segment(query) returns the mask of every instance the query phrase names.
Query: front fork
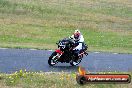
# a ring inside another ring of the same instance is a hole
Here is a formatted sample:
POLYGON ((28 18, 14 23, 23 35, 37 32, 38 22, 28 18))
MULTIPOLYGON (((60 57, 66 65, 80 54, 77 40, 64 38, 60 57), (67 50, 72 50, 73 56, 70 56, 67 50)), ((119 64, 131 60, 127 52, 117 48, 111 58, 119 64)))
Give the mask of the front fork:
POLYGON ((63 55, 58 53, 57 53, 56 58, 60 59, 59 58, 63 55))
POLYGON ((64 52, 63 52, 59 49, 58 48, 55 52, 58 54, 56 56, 57 60, 61 57, 64 52))

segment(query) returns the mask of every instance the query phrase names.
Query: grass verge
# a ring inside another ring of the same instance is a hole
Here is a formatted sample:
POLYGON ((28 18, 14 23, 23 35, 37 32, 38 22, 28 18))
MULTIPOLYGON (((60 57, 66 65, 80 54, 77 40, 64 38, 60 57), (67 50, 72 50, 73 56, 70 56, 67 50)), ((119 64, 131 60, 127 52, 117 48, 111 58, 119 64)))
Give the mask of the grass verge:
POLYGON ((92 51, 104 51, 111 52, 128 53, 132 53, 132 19, 132 1, 130 0, 113 0, 109 1, 105 0, 88 0, 90 1, 84 0, 83 1, 77 0, 48 0, 50 1, 44 0, 34 0, 30 1, 24 0, 0 0, 0 47, 19 48, 27 48, 48 49, 55 49, 56 47, 55 43, 60 39, 71 36, 75 29, 79 28, 84 36, 85 40, 85 41, 89 46, 89 50, 92 51))
MULTIPOLYGON (((0 74, 0 87, 3 88, 11 88, 9 87, 14 88, 45 88, 43 87, 50 88, 61 88, 59 87, 64 88, 81 88, 79 87, 84 88, 130 88, 132 87, 132 83, 128 84, 91 84, 81 85, 77 84, 75 77, 76 79, 76 73, 67 73, 63 72, 55 73, 38 72, 29 72, 21 70, 20 71, 10 74, 0 74)), ((110 73, 126 73, 124 72, 101 72, 105 74, 110 73)), ((130 72, 129 73, 132 77, 132 73, 130 72)))

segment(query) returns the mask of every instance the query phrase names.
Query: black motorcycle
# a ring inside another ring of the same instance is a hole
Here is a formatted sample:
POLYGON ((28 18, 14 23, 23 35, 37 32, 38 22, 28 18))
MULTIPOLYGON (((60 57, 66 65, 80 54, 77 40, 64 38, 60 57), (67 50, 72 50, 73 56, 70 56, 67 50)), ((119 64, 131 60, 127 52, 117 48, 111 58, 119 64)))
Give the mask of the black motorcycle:
POLYGON ((75 45, 75 41, 74 43, 70 38, 65 38, 56 43, 58 45, 58 49, 53 52, 49 58, 48 63, 50 66, 53 66, 59 62, 64 63, 69 63, 73 66, 74 66, 78 65, 81 61, 84 55, 86 55, 87 57, 88 53, 86 51, 88 47, 87 46, 87 45, 83 43, 83 49, 80 51, 78 56, 75 55, 73 51, 73 49, 77 46, 77 42, 75 45))

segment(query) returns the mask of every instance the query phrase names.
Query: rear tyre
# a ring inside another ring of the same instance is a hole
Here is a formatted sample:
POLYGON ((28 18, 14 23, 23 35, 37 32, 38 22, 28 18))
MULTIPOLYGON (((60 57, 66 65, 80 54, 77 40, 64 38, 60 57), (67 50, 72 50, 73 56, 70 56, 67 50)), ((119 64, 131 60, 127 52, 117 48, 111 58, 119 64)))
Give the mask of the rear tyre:
POLYGON ((70 65, 75 66, 76 66, 81 62, 82 58, 80 58, 76 61, 73 61, 73 59, 70 63, 70 65))
POLYGON ((53 52, 49 58, 48 63, 50 66, 53 66, 58 63, 57 58, 57 53, 55 52, 53 52))

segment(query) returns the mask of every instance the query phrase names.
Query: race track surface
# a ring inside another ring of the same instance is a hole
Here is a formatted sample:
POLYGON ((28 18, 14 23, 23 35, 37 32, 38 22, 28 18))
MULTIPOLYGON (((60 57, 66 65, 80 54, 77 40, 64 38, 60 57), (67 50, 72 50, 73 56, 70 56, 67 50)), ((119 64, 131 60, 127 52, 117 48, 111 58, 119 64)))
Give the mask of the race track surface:
MULTIPOLYGON (((1 48, 0 51, 0 72, 5 73, 11 73, 17 71, 21 69, 25 69, 29 71, 33 71, 37 72, 41 71, 46 72, 52 72, 50 71, 57 72, 64 71, 69 72, 73 72, 78 70, 78 66, 73 66, 75 67, 70 66, 70 64, 66 63, 59 63, 53 67, 49 66, 47 62, 49 57, 53 51, 45 50, 21 49, 11 49, 1 48)), ((83 67, 88 71, 92 72, 105 71, 123 71, 127 72, 128 71, 132 71, 132 54, 126 54, 108 53, 92 52, 91 51, 87 57, 85 56, 82 61, 82 62, 78 65, 83 67)))

